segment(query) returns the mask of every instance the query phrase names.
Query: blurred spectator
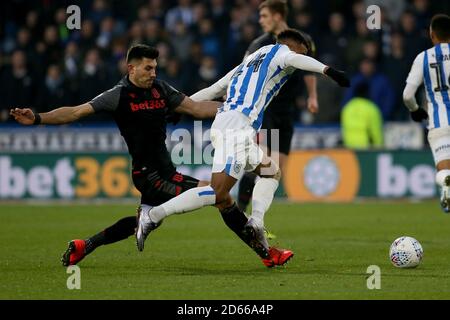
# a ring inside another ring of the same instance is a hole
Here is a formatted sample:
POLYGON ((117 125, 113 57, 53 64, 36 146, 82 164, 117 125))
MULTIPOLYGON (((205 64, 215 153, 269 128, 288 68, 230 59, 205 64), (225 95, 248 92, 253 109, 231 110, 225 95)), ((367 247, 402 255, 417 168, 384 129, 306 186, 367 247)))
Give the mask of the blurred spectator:
POLYGON ((222 45, 226 44, 226 39, 229 22, 230 21, 229 14, 229 8, 226 7, 225 0, 210 0, 210 15, 214 23, 216 29, 219 34, 220 39, 222 39, 223 43, 222 45))
POLYGON ((383 62, 382 69, 383 71, 389 79, 395 94, 395 100, 393 113, 391 118, 396 121, 409 119, 409 113, 408 109, 404 107, 403 103, 402 94, 409 71, 410 67, 411 67, 405 59, 404 42, 402 35, 399 33, 392 34, 391 51, 391 55, 385 58, 383 62))
POLYGON ((298 11, 295 15, 293 27, 298 29, 308 34, 314 39, 318 38, 318 33, 316 28, 313 23, 313 17, 311 13, 307 10, 298 11))
POLYGON ((359 63, 364 57, 363 49, 364 45, 367 41, 371 40, 371 35, 366 25, 366 20, 360 17, 356 22, 356 34, 350 38, 349 43, 346 49, 345 54, 345 58, 348 72, 353 73, 357 71, 359 63))
POLYGON ((341 127, 344 146, 348 148, 357 149, 368 149, 372 147, 376 147, 379 148, 383 146, 383 120, 378 106, 368 99, 369 88, 369 84, 363 81, 357 84, 354 89, 355 95, 344 107, 342 111, 341 122, 341 127))
POLYGON ((67 75, 69 78, 76 79, 78 76, 79 67, 80 63, 80 56, 79 49, 76 43, 72 41, 67 44, 64 57, 64 71, 67 75))
POLYGON ((324 36, 321 40, 318 46, 319 56, 320 57, 334 56, 334 60, 336 63, 335 67, 342 69, 346 68, 345 67, 345 52, 349 42, 348 36, 345 30, 345 22, 344 17, 341 13, 335 12, 330 15, 329 22, 329 33, 324 36))
POLYGON ((381 50, 382 54, 386 56, 390 55, 391 43, 391 34, 393 30, 393 27, 392 22, 388 13, 386 7, 382 6, 381 9, 381 28, 378 32, 381 43, 381 50))
POLYGON ((109 79, 107 71, 102 64, 99 53, 98 49, 92 49, 87 52, 82 69, 80 83, 80 103, 85 103, 83 102, 89 101, 100 93, 104 91, 108 88, 110 84, 108 81, 109 79))
POLYGON ((413 11, 415 15, 417 24, 417 28, 423 32, 428 29, 429 26, 431 21, 432 15, 430 11, 430 5, 429 0, 413 0, 412 3, 413 7, 413 11))
POLYGON ((37 39, 41 37, 42 32, 42 28, 40 24, 39 18, 39 14, 37 11, 33 10, 27 13, 25 23, 25 27, 29 30, 31 34, 33 39, 37 39))
POLYGON ((195 92, 202 89, 207 87, 213 84, 219 75, 217 64, 216 60, 212 57, 208 56, 204 56, 201 61, 198 70, 198 72, 193 80, 193 86, 192 91, 195 92))
POLYGON ((418 53, 426 49, 428 41, 421 33, 417 32, 417 23, 416 19, 414 15, 411 11, 406 11, 402 14, 401 19, 400 29, 404 38, 405 50, 405 58, 410 65, 418 53))
POLYGON ((148 6, 144 5, 140 7, 139 8, 137 14, 137 21, 141 23, 141 24, 145 24, 147 21, 151 19, 151 10, 148 6))
POLYGON ((197 41, 201 44, 203 54, 207 56, 212 56, 217 62, 220 58, 219 40, 216 34, 215 34, 212 21, 209 19, 203 19, 199 21, 199 33, 197 41))
POLYGON ((101 22, 100 31, 98 36, 96 40, 96 44, 98 48, 105 49, 109 49, 114 33, 115 22, 113 18, 111 17, 105 17, 101 22))
MULTIPOLYGON (((342 101, 343 96, 343 92, 342 88, 338 86, 335 82, 329 80, 326 76, 322 75, 317 75, 317 82, 318 102, 319 108, 318 113, 313 115, 313 123, 318 124, 322 124, 339 123, 341 110, 339 102, 342 101)), ((335 64, 333 60, 326 60, 322 62, 328 65, 333 65, 335 64)))
POLYGON ((146 44, 155 47, 159 42, 163 41, 164 38, 158 20, 153 19, 146 22, 144 27, 145 41, 146 44))
POLYGON ((12 107, 27 107, 34 108, 35 104, 37 89, 37 84, 34 77, 29 69, 27 65, 27 59, 25 54, 22 50, 17 50, 12 53, 11 60, 11 65, 2 72, 0 79, 1 79, 0 94, 1 97, 0 102, 0 116, 2 121, 8 120, 9 115, 9 109, 12 107))
POLYGON ((128 36, 130 39, 130 46, 144 42, 144 33, 143 22, 137 21, 135 21, 131 26, 128 32, 128 36))
POLYGON ((101 21, 108 17, 112 17, 112 13, 106 0, 94 0, 92 6, 91 10, 87 11, 89 12, 88 18, 91 20, 98 26, 100 25, 101 21))
POLYGON ((126 44, 126 40, 123 38, 116 38, 113 42, 111 48, 111 54, 108 60, 106 67, 108 68, 108 72, 111 76, 110 82, 112 86, 119 81, 122 77, 122 70, 119 70, 123 67, 118 68, 121 64, 123 60, 126 60, 127 51, 128 49, 126 44))
POLYGON ((178 5, 167 12, 165 26, 166 29, 171 32, 175 32, 176 25, 180 22, 189 28, 194 22, 194 14, 193 9, 191 5, 191 0, 178 0, 178 5))
MULTIPOLYGON (((240 7, 233 7, 230 13, 231 19, 230 23, 228 27, 228 38, 227 36, 228 41, 226 47, 227 52, 227 56, 233 56, 235 53, 235 49, 237 45, 240 40, 240 35, 241 29, 245 21, 243 13, 240 7)), ((234 68, 232 67, 236 66, 229 61, 226 68, 229 69, 234 68)))
POLYGON ((186 78, 187 74, 182 71, 182 67, 177 59, 169 59, 165 69, 159 73, 158 77, 162 80, 167 82, 174 87, 179 90, 186 87, 186 82, 190 79, 186 78))
POLYGON ((53 24, 45 28, 43 43, 45 48, 43 54, 45 58, 45 67, 51 64, 56 64, 60 62, 62 57, 62 45, 60 41, 57 28, 53 24))
POLYGON ((83 54, 88 50, 93 47, 95 46, 95 27, 93 21, 86 19, 87 20, 82 20, 81 29, 78 41, 79 47, 83 54))
POLYGON ((348 88, 344 96, 343 105, 347 104, 351 99, 355 97, 357 87, 363 82, 368 84, 369 95, 368 96, 375 104, 379 106, 381 112, 384 120, 389 120, 395 104, 395 92, 390 82, 386 76, 378 71, 375 62, 366 58, 360 63, 359 72, 351 80, 351 87, 348 88))
POLYGON ((362 53, 364 57, 369 59, 377 63, 380 61, 381 57, 380 58, 380 53, 379 42, 373 39, 368 39, 370 40, 365 41, 362 48, 362 53))
POLYGON ((165 7, 166 1, 162 0, 150 0, 148 5, 150 14, 150 18, 158 21, 160 25, 164 25, 165 11, 166 13, 167 8, 165 7))
POLYGON ((181 21, 177 21, 173 29, 173 33, 170 37, 170 45, 174 48, 176 56, 183 62, 187 60, 189 55, 189 49, 194 39, 193 35, 189 31, 185 23, 181 21))
POLYGON ((33 47, 33 43, 31 38, 31 34, 28 29, 24 28, 21 28, 17 33, 16 48, 17 50, 21 50, 25 52, 27 56, 34 50, 33 47))
POLYGON ((55 65, 50 65, 48 68, 46 77, 44 83, 42 83, 39 89, 39 96, 36 108, 38 112, 47 112, 57 107, 61 106, 68 105, 72 102, 72 97, 68 96, 68 91, 65 85, 65 80, 59 66, 55 65))
POLYGON ((233 51, 230 56, 230 61, 232 66, 239 65, 242 61, 248 48, 254 39, 255 40, 257 37, 257 29, 254 24, 247 23, 242 26, 241 35, 233 51))
POLYGON ((64 8, 60 8, 56 11, 54 19, 56 24, 56 25, 59 38, 62 42, 62 43, 66 44, 69 39, 69 31, 66 26, 66 18, 67 20, 66 13, 66 9, 64 8))

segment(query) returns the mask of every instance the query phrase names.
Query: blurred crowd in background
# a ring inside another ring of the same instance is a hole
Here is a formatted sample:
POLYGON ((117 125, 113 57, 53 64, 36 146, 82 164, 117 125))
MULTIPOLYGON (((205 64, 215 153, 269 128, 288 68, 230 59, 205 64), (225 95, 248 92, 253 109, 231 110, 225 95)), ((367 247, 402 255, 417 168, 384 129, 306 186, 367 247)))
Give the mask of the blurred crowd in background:
MULTIPOLYGON (((188 95, 213 83, 241 61, 250 43, 262 33, 258 21, 260 0, 210 0, 141 0, 137 1, 107 0, 60 1, 50 0, 8 0, 0 3, 0 121, 10 121, 8 111, 10 107, 30 107, 39 112, 45 112, 59 106, 82 104, 115 85, 127 71, 125 58, 128 47, 139 42, 157 47, 160 53, 157 76, 188 95), (66 7, 77 4, 81 9, 81 30, 68 30, 66 26, 66 7)), ((384 121, 409 121, 408 112, 402 101, 402 92, 412 61, 419 52, 432 46, 427 33, 432 14, 450 12, 449 1, 411 0, 289 0, 288 26, 310 33, 317 47, 316 59, 348 72, 354 82, 365 78, 369 85, 369 97, 379 107, 384 121), (366 7, 372 4, 381 6, 381 30, 368 30, 366 24, 366 7)), ((320 112, 313 116, 305 109, 306 91, 303 84, 299 84, 296 119, 302 124, 320 124, 339 123, 342 106, 355 95, 355 87, 343 90, 319 75, 317 86, 320 112)))

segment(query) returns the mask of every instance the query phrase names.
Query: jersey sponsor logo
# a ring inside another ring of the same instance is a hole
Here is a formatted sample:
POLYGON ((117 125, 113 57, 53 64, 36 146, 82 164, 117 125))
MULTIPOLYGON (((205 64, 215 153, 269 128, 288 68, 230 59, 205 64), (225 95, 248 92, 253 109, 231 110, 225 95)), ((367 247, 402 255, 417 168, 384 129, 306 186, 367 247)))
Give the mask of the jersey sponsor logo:
POLYGON ((165 107, 166 103, 164 99, 160 100, 147 100, 143 102, 139 103, 136 103, 130 102, 130 107, 132 112, 134 112, 142 110, 147 110, 162 109, 165 107))
POLYGON ((448 144, 444 145, 442 145, 438 147, 435 149, 435 153, 442 151, 442 150, 450 148, 450 145, 448 144))

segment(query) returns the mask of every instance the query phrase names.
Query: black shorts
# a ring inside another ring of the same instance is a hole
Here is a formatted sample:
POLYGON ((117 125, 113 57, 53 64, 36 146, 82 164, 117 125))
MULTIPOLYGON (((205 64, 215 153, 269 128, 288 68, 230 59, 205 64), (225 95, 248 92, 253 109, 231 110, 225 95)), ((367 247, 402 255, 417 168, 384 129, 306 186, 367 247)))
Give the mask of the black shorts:
POLYGON ((132 179, 135 186, 141 193, 141 203, 152 206, 157 206, 192 188, 197 187, 199 180, 189 176, 181 174, 175 171, 167 176, 162 177, 158 171, 140 170, 133 170, 132 175, 132 179))
POLYGON ((279 114, 272 112, 268 112, 266 111, 263 118, 262 129, 267 129, 267 145, 270 150, 272 150, 272 145, 270 129, 279 129, 279 150, 273 150, 283 153, 287 155, 290 151, 292 138, 294 130, 294 123, 292 115, 290 113, 286 114, 279 114))

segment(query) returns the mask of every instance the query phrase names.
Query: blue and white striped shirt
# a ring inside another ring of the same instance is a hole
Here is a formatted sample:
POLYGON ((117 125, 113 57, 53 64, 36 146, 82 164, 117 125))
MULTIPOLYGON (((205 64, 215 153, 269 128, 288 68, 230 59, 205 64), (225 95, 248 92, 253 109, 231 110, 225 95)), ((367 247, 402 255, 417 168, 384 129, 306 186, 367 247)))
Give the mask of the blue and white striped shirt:
POLYGON ((223 106, 223 111, 235 110, 241 112, 249 118, 252 126, 257 131, 261 128, 264 111, 270 102, 295 70, 293 66, 286 66, 286 59, 288 55, 293 54, 286 45, 275 44, 263 47, 245 58, 243 62, 235 69, 228 86, 227 93, 227 98, 223 106))
POLYGON ((416 58, 414 62, 406 82, 418 86, 424 83, 427 100, 427 107, 429 118, 428 128, 431 129, 450 126, 450 44, 446 43, 440 43, 433 47, 420 53, 416 58))
POLYGON ((203 101, 215 99, 222 96, 226 93, 227 97, 222 107, 220 112, 223 112, 235 110, 242 113, 248 118, 251 125, 256 131, 260 130, 262 123, 264 111, 274 97, 275 97, 294 71, 299 69, 323 74, 326 66, 313 58, 291 51, 288 46, 281 44, 275 44, 262 47, 250 55, 246 57, 242 63, 231 71, 221 79, 209 87, 201 90, 190 97, 193 101, 203 101))

